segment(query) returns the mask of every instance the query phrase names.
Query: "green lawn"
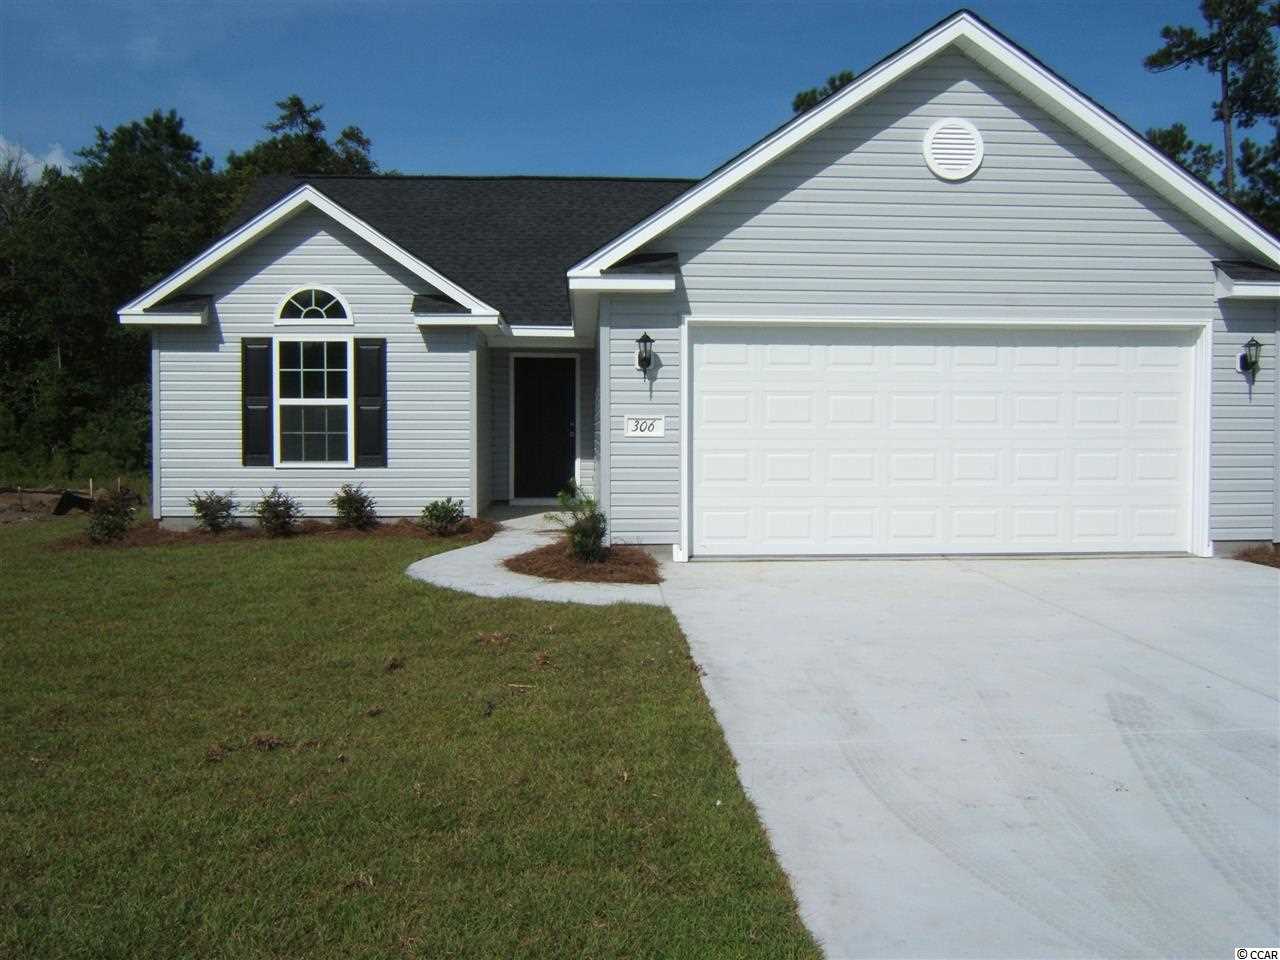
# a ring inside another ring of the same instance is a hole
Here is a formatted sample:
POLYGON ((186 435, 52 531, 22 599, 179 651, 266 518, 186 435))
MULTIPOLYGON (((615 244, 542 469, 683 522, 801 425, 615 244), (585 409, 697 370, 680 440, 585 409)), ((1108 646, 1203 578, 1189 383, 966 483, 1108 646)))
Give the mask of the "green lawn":
POLYGON ((665 610, 638 607, 586 608, 476 598, 431 588, 403 576, 406 564, 436 547, 406 539, 251 541, 194 546, 66 551, 49 548, 81 522, 54 521, 0 527, 0 836, 0 956, 25 957, 779 957, 816 956, 701 690, 679 626, 665 610))

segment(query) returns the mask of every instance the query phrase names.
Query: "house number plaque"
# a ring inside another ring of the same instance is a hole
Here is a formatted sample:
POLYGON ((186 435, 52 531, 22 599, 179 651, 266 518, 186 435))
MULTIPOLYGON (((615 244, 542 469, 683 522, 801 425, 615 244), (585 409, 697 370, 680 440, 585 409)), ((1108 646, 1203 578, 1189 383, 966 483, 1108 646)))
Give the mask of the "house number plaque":
POLYGON ((665 433, 665 416, 652 416, 627 415, 624 419, 624 437, 646 438, 651 437, 663 437, 665 433))

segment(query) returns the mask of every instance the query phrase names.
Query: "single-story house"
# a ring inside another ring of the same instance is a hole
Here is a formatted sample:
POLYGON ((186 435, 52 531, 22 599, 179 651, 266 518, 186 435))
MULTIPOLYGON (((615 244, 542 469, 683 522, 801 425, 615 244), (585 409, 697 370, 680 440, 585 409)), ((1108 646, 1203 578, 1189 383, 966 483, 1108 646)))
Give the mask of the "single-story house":
POLYGON ((700 180, 519 177, 303 177, 261 182, 236 226, 215 245, 119 311, 120 321, 152 330, 154 499, 163 518, 189 517, 193 490, 283 488, 319 517, 342 482, 363 482, 384 516, 415 515, 432 498, 457 497, 473 515, 495 502, 546 502, 572 478, 599 500, 613 541, 672 545, 674 557, 1165 552, 1211 555, 1216 545, 1280 540, 1280 392, 1276 391, 1280 242, 1039 61, 971 13, 961 10, 864 72, 852 84, 764 137, 700 180))

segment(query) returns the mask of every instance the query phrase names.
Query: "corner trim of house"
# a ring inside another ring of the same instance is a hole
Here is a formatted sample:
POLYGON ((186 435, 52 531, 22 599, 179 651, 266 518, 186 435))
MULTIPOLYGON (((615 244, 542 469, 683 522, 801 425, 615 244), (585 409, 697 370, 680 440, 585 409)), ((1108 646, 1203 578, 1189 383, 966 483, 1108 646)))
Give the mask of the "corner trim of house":
POLYGON ((151 415, 151 505, 152 519, 161 521, 163 513, 161 478, 161 421, 160 416, 161 404, 160 395, 161 375, 160 364, 162 355, 158 345, 158 332, 152 329, 150 337, 151 371, 151 395, 150 399, 151 415))
POLYGON ((673 561, 686 563, 691 553, 691 512, 690 507, 692 491, 691 473, 692 411, 692 384, 694 373, 692 360, 690 327, 695 320, 686 314, 680 324, 680 349, 681 379, 679 402, 680 455, 679 460, 680 479, 679 484, 679 535, 673 549, 673 561))
POLYGON ((599 445, 596 454, 596 498, 601 510, 609 520, 606 529, 606 543, 613 543, 612 534, 610 475, 611 430, 612 426, 610 353, 612 331, 610 317, 610 299, 606 297, 600 300, 596 354, 599 400, 598 416, 600 421, 599 445))
POLYGON ((574 438, 574 482, 580 485, 582 472, 581 387, 581 356, 576 352, 530 351, 513 351, 509 355, 508 366, 508 501, 514 505, 554 505, 557 501, 553 498, 516 498, 515 493, 515 439, 514 408, 515 402, 514 373, 515 359, 520 358, 568 358, 574 360, 574 402, 573 406, 574 438))
POLYGON ((473 339, 469 362, 470 372, 470 431, 471 435, 470 468, 470 488, 472 516, 479 517, 482 510, 480 498, 480 419, 479 415, 480 399, 479 383, 480 371, 480 353, 483 348, 483 337, 477 333, 473 339))
POLYGON ((1273 385, 1274 411, 1273 429, 1274 437, 1273 506, 1273 530, 1272 537, 1273 543, 1280 543, 1280 303, 1276 303, 1274 307, 1275 325, 1275 335, 1271 368, 1271 373, 1273 385))
POLYGON ((1211 461, 1212 419, 1211 414, 1212 392, 1213 322, 1209 320, 1202 325, 1193 350, 1192 379, 1192 498, 1190 520, 1190 551, 1200 557, 1213 557, 1211 534, 1211 461))

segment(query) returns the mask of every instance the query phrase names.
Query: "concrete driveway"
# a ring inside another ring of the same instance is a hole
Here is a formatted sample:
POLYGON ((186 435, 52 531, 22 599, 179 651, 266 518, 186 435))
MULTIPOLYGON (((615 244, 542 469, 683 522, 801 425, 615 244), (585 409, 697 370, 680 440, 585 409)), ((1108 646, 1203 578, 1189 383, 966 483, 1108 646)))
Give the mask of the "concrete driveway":
POLYGON ((808 922, 830 957, 1230 957, 1234 947, 1280 944, 1278 878, 1280 571, 1233 561, 1171 559, 951 560, 666 564, 663 592, 704 668, 709 696, 808 922))

